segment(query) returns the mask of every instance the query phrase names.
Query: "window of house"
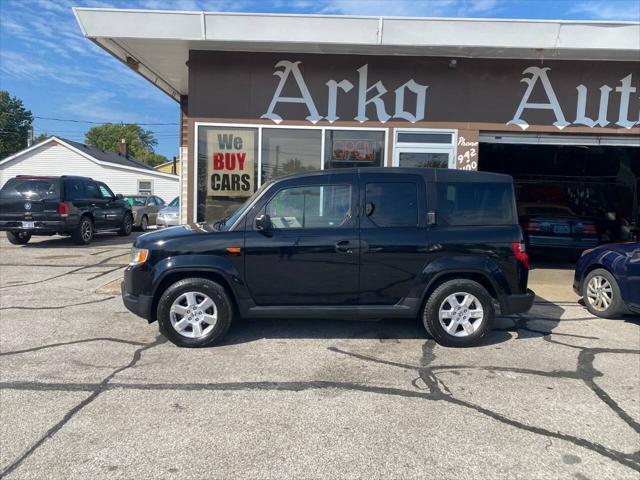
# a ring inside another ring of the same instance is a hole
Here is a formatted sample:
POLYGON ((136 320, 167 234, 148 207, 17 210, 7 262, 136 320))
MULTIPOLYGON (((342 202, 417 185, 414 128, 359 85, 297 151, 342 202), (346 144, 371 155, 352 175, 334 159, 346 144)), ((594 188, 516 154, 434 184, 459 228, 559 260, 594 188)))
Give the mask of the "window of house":
POLYGON ((327 228, 339 228, 347 223, 351 215, 351 187, 347 185, 315 185, 313 186, 296 187, 281 190, 271 199, 266 208, 266 212, 271 218, 273 229, 327 228))
POLYGON ((151 180, 138 180, 138 194, 141 195, 151 195, 153 192, 153 185, 151 180))
POLYGON ((365 213, 370 220, 378 227, 416 227, 418 223, 417 188, 416 184, 411 182, 395 182, 393 183, 367 183, 365 190, 365 213))
POLYGON ((384 163, 384 151, 385 133, 381 131, 353 130, 337 130, 327 129, 325 132, 325 160, 324 165, 325 169, 334 168, 367 167, 382 167, 384 163))
POLYGON ((288 174, 317 170, 321 170, 321 140, 322 134, 321 130, 309 129, 284 129, 264 128, 262 132, 261 157, 262 161, 261 176, 262 182, 288 174))

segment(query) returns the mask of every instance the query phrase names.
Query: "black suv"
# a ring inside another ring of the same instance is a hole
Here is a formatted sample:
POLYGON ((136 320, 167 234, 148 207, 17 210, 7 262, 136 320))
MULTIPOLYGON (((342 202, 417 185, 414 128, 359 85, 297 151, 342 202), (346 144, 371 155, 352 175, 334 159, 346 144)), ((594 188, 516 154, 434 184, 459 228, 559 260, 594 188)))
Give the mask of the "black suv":
POLYGON ((350 169, 315 172, 282 177, 263 185, 231 218, 217 222, 185 225, 141 236, 135 242, 122 287, 123 300, 128 309, 151 322, 158 319, 161 332, 177 345, 188 347, 209 346, 223 338, 235 316, 258 318, 304 317, 358 319, 420 317, 427 331, 443 346, 469 346, 475 344, 491 329, 495 313, 510 314, 529 311, 535 295, 527 289, 528 260, 517 218, 512 178, 504 175, 441 169, 350 169))
POLYGON ((120 235, 127 236, 132 232, 133 218, 130 205, 120 195, 116 197, 106 184, 86 177, 72 176, 51 177, 45 176, 17 176, 7 181, 0 191, 0 231, 5 231, 10 242, 14 244, 26 244, 33 235, 70 235, 77 244, 83 245, 90 244, 95 232, 117 231, 120 235))

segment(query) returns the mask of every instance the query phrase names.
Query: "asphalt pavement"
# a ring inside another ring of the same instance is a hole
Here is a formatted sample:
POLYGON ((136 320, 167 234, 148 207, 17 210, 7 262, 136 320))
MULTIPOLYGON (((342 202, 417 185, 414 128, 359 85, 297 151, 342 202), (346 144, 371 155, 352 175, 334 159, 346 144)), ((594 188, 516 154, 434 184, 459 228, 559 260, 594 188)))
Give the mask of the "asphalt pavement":
POLYGON ((615 320, 596 319, 575 301, 538 301, 528 315, 499 318, 496 330, 479 347, 464 349, 442 348, 429 339, 417 321, 346 322, 303 319, 236 321, 223 345, 206 349, 179 349, 158 336, 158 327, 130 314, 109 285, 118 285, 133 237, 103 236, 87 247, 77 247, 65 238, 34 238, 27 246, 14 246, 0 238, 0 477, 14 479, 352 478, 525 479, 640 479, 640 318, 628 317, 615 320))

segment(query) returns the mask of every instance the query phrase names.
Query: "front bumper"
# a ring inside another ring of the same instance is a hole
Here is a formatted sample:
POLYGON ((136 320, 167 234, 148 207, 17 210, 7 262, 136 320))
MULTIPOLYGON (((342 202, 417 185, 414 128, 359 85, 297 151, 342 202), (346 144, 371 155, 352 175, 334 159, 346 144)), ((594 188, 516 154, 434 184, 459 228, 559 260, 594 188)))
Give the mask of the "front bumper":
POLYGON ((531 309, 535 298, 535 293, 528 288, 526 294, 502 295, 499 299, 501 310, 501 315, 508 315, 527 312, 531 309))
POLYGON ((150 322, 152 321, 151 310, 153 300, 153 296, 141 295, 134 295, 126 291, 125 282, 121 282, 121 291, 123 302, 126 308, 133 313, 145 319, 150 322))

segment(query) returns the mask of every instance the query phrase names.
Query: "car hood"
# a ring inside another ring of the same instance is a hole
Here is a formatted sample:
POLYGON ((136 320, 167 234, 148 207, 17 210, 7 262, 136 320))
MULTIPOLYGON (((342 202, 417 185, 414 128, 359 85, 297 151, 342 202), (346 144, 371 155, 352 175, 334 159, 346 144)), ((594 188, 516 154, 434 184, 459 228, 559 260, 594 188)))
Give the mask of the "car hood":
POLYGON ((611 251, 619 253, 624 255, 628 255, 635 251, 640 249, 640 242, 624 242, 622 243, 616 243, 606 244, 596 247, 591 251, 595 254, 602 253, 607 251, 611 251))
POLYGON ((153 249, 155 246, 160 247, 173 240, 181 238, 191 237, 195 235, 208 234, 218 232, 210 223, 191 223, 178 226, 171 227, 146 233, 137 238, 134 245, 138 248, 146 248, 153 249))

